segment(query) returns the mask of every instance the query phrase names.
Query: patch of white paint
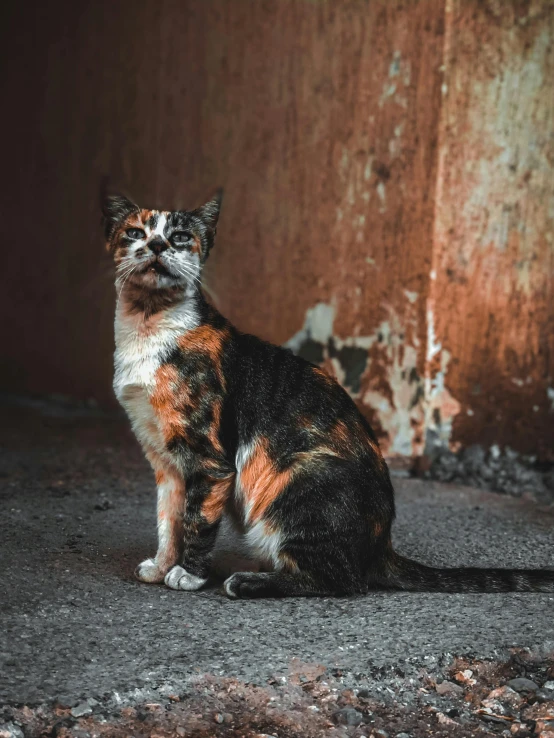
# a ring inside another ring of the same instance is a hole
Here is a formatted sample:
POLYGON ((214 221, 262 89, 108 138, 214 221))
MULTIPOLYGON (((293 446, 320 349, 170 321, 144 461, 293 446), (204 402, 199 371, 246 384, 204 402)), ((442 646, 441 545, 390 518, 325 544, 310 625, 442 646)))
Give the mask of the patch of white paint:
POLYGON ((401 84, 406 88, 410 86, 411 80, 411 64, 409 60, 403 60, 399 50, 395 50, 389 66, 388 76, 384 83, 381 95, 378 101, 378 105, 381 109, 387 101, 391 99, 396 103, 403 107, 407 107, 407 102, 406 98, 398 94, 398 89, 401 84))
POLYGON ((392 157, 396 156, 400 153, 401 147, 401 136, 403 131, 404 125, 404 121, 398 125, 394 129, 394 134, 393 138, 389 142, 389 151, 392 157))
POLYGON ((427 314, 427 343, 426 358, 428 362, 430 361, 441 351, 442 345, 437 339, 434 324, 434 314, 432 309, 428 307, 427 314))
POLYGON ((424 396, 423 400, 425 419, 425 427, 427 438, 433 438, 434 446, 449 447, 451 438, 454 418, 461 412, 461 404, 454 398, 444 384, 451 355, 446 349, 441 349, 440 354, 440 370, 432 373, 429 366, 427 367, 424 386, 424 396))
POLYGON ((376 188, 377 193, 381 203, 380 211, 381 213, 386 211, 386 188, 384 182, 379 182, 376 188))
POLYGON ((380 323, 372 335, 355 335, 341 338, 333 334, 335 311, 333 304, 320 303, 307 311, 304 326, 285 345, 297 352, 307 339, 315 340, 322 346, 325 360, 332 366, 338 381, 344 384, 345 372, 338 359, 329 355, 328 346, 331 337, 335 348, 352 347, 373 351, 363 376, 370 379, 363 383, 364 389, 359 392, 350 392, 354 398, 358 398, 377 412, 381 426, 388 436, 381 444, 384 452, 391 455, 412 456, 419 448, 417 439, 422 438, 423 407, 420 400, 423 396, 423 380, 418 376, 417 368, 420 345, 418 337, 416 310, 417 293, 409 293, 404 318, 400 318, 392 308, 387 308, 388 318, 380 323), (385 395, 382 390, 383 377, 390 392, 385 395))
POLYGON ((378 102, 379 107, 382 108, 384 105, 387 99, 392 97, 395 93, 397 89, 397 84, 393 83, 386 82, 378 102))

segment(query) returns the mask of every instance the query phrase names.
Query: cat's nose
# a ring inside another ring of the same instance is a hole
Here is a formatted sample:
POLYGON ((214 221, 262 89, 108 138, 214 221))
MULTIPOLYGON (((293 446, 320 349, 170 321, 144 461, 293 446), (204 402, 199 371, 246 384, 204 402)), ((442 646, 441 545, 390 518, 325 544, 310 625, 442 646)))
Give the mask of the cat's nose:
POLYGON ((154 254, 158 255, 162 252, 168 248, 168 243, 162 239, 156 238, 147 243, 148 247, 154 254))

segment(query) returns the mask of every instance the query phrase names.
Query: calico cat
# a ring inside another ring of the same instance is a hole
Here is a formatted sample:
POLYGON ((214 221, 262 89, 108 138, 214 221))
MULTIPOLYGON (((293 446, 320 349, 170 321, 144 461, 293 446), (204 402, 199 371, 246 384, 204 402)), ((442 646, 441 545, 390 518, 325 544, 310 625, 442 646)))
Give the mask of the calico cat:
POLYGON ((222 519, 231 520, 264 570, 233 573, 223 584, 228 597, 323 595, 351 595, 379 587, 416 591, 554 591, 554 570, 436 569, 410 560, 396 553, 391 546, 391 526, 395 512, 393 488, 374 433, 347 393, 325 372, 288 351, 236 330, 204 297, 201 288, 203 266, 214 243, 221 199, 219 194, 202 207, 189 211, 143 210, 120 194, 105 197, 103 208, 106 241, 116 263, 117 306, 115 320, 115 391, 155 472, 158 498, 158 554, 140 564, 135 574, 142 582, 163 582, 174 590, 197 590, 207 582, 216 538, 222 519))

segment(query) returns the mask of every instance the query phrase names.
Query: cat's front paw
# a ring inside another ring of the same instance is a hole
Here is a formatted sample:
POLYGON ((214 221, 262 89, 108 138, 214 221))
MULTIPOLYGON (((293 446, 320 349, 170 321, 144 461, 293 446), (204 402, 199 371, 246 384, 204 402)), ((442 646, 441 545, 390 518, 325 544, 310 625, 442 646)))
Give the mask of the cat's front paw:
POLYGON ((135 576, 139 581, 149 583, 158 583, 164 581, 165 571, 160 570, 154 559, 147 559, 138 565, 135 571, 135 576))
POLYGON ((167 574, 164 580, 166 585, 170 588, 176 590, 181 590, 192 591, 200 589, 207 581, 207 579, 199 577, 186 571, 183 567, 176 565, 167 574))

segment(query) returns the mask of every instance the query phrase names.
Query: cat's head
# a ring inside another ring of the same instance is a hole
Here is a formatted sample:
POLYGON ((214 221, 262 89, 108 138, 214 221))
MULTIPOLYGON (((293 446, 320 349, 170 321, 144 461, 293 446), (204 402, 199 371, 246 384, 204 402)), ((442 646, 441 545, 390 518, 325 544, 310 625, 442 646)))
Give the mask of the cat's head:
POLYGON ((190 211, 167 211, 141 208, 122 195, 113 194, 103 196, 102 209, 107 247, 112 254, 116 265, 118 282, 153 290, 198 285, 203 265, 213 245, 223 191, 219 190, 215 196, 203 206, 190 211))

